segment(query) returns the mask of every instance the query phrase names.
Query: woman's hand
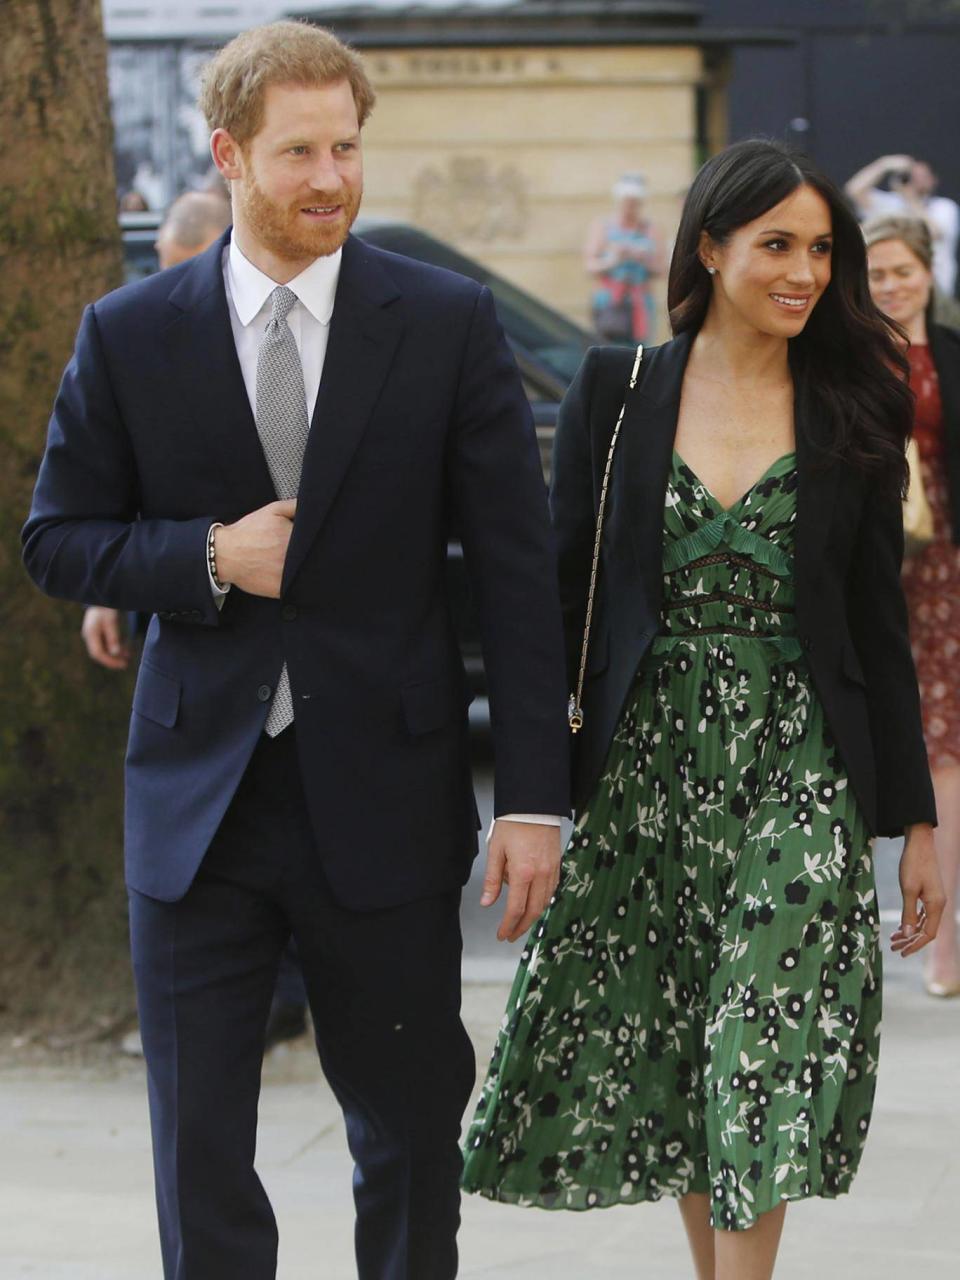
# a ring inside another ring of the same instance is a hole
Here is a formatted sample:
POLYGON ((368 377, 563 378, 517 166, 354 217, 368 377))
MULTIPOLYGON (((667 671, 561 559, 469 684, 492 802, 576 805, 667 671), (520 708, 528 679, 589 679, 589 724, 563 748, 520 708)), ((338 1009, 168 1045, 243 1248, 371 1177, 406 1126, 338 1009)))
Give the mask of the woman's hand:
POLYGON ((933 827, 929 824, 917 824, 907 828, 905 843, 900 862, 899 877, 903 900, 903 908, 900 926, 892 935, 892 949, 902 956, 911 955, 920 950, 936 937, 945 903, 945 898, 934 845, 933 827))

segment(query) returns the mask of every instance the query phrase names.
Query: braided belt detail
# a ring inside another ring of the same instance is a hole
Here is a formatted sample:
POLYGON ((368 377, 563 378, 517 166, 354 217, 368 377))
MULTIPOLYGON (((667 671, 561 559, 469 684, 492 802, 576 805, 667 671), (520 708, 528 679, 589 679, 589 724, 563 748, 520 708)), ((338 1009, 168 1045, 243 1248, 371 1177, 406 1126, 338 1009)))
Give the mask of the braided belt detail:
POLYGON ((731 625, 688 629, 689 630, 670 631, 668 638, 682 637, 687 638, 709 635, 732 635, 756 639, 764 639, 779 640, 784 638, 781 633, 775 632, 765 633, 731 625))
POLYGON ((689 607, 694 607, 717 602, 727 602, 759 612, 775 614, 791 614, 795 612, 793 606, 762 603, 750 598, 722 590, 715 591, 678 600, 666 601, 663 606, 664 612, 689 607))
POLYGON ((717 552, 697 558, 671 571, 671 575, 681 570, 698 569, 723 564, 733 565, 777 581, 782 581, 781 576, 764 566, 751 559, 732 552, 717 552))

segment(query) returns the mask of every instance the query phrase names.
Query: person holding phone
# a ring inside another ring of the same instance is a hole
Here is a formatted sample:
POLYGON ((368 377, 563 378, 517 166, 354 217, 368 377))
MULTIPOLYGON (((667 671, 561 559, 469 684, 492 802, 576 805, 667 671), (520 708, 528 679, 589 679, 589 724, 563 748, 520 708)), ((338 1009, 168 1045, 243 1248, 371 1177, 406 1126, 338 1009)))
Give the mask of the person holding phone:
POLYGON ((920 217, 929 225, 933 246, 933 274, 937 290, 950 300, 955 297, 957 282, 957 251, 960 238, 960 206, 952 199, 936 194, 939 179, 928 162, 907 155, 898 154, 883 156, 865 166, 847 181, 845 188, 862 221, 882 215, 920 217))

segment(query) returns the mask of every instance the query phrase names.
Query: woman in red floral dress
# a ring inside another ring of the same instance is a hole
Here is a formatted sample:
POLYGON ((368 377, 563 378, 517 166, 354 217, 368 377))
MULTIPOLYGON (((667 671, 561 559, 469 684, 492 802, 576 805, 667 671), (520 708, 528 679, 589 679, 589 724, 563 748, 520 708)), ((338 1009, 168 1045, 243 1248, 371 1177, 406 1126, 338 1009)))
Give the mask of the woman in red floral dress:
POLYGON ((960 996, 960 948, 956 923, 960 846, 960 333, 930 322, 932 244, 928 226, 920 219, 885 217, 867 224, 864 231, 867 242, 871 293, 878 307, 905 329, 909 338, 910 383, 916 397, 915 438, 919 447, 923 487, 934 518, 934 541, 906 560, 902 578, 910 615, 911 639, 921 692, 926 745, 934 783, 939 823, 935 837, 947 901, 938 935, 930 950, 925 975, 927 990, 934 996, 960 996))

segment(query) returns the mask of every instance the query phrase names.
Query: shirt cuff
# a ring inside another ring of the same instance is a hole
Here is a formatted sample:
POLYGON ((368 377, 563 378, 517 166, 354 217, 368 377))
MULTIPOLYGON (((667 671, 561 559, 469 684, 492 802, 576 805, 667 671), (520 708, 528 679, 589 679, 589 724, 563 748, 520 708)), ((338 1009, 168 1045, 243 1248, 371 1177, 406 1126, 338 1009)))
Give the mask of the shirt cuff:
POLYGON ((561 827, 563 819, 557 815, 525 814, 505 814, 496 816, 491 823, 487 836, 488 841, 492 836, 495 824, 499 820, 561 827))
MULTIPOLYGON (((222 609, 224 600, 230 589, 230 584, 225 584, 227 586, 220 588, 214 580, 209 561, 207 558, 206 562, 208 575, 208 579, 214 603, 218 610, 222 609)), ((223 527, 215 524, 210 526, 207 537, 208 541, 212 530, 216 527, 223 527)))

